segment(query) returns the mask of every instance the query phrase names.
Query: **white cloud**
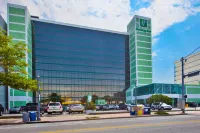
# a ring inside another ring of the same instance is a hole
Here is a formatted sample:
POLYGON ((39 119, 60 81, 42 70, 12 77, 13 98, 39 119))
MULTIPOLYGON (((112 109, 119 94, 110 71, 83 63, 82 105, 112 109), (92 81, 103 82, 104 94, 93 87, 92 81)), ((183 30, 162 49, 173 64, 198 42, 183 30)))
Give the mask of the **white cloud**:
POLYGON ((159 40, 159 38, 154 37, 152 43, 152 45, 156 44, 159 40))
MULTIPOLYGON (((153 0, 151 4, 148 8, 142 8, 135 12, 136 14, 141 15, 143 15, 152 18, 152 28, 153 36, 157 36, 158 35, 166 29, 173 25, 173 24, 181 22, 185 20, 188 16, 196 14, 200 9, 199 7, 194 7, 191 2, 191 0, 153 0)), ((196 2, 198 2, 197 0, 196 2)))
MULTIPOLYGON (((36 15, 43 19, 48 19, 68 23, 88 26, 93 27, 106 29, 110 30, 126 32, 126 27, 128 23, 131 19, 133 14, 136 14, 144 16, 151 17, 152 19, 152 28, 153 36, 157 36, 166 29, 176 23, 184 21, 188 16, 193 15, 198 12, 200 12, 200 8, 192 6, 191 0, 152 0, 149 7, 140 9, 136 11, 132 12, 133 10, 130 6, 130 0, 0 0, 0 14, 6 19, 6 2, 11 3, 23 5, 27 6, 29 10, 31 15, 36 15)), ((145 1, 151 1, 149 0, 142 0, 145 1)))
POLYGON ((157 54, 154 50, 154 52, 152 52, 152 56, 154 57, 158 55, 157 54))

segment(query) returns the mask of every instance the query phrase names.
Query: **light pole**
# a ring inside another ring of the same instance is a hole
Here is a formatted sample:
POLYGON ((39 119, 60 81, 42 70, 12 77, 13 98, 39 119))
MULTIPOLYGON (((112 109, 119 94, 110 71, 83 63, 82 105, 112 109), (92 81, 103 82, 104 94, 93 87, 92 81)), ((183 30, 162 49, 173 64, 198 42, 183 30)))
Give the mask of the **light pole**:
MULTIPOLYGON (((184 62, 188 61, 187 60, 187 57, 191 55, 193 53, 200 48, 200 46, 198 47, 188 55, 184 57, 182 57, 180 61, 181 61, 182 73, 182 100, 186 101, 185 94, 184 80, 185 77, 188 76, 192 75, 194 73, 186 75, 184 73, 184 62)), ((185 113, 185 108, 183 108, 182 111, 182 113, 185 113)), ((185 102, 184 101, 184 103, 185 103, 185 102)))
POLYGON ((40 121, 41 120, 40 115, 40 87, 39 78, 41 77, 37 76, 38 86, 38 91, 37 89, 38 93, 38 111, 37 120, 40 121))
MULTIPOLYGON (((184 73, 184 62, 185 60, 183 56, 181 59, 182 75, 182 100, 186 101, 185 100, 185 94, 184 81, 185 76, 184 73)), ((183 113, 185 113, 185 109, 183 107, 182 112, 183 113)))

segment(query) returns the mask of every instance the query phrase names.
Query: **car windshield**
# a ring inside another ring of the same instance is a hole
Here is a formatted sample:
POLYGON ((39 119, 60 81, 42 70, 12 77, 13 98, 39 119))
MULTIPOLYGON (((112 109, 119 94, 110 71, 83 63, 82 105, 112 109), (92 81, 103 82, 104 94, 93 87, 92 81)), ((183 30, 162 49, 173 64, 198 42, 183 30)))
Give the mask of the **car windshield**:
POLYGON ((38 104, 36 103, 28 103, 25 105, 30 106, 34 106, 38 104))
POLYGON ((60 104, 58 103, 49 103, 49 106, 60 106, 60 104))

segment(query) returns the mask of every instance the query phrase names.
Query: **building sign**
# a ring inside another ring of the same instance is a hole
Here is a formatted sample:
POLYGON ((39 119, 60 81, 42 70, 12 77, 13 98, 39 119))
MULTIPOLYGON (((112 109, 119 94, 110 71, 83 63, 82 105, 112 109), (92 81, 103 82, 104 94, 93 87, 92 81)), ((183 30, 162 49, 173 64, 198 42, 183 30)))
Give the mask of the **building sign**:
POLYGON ((148 20, 143 19, 139 19, 139 28, 137 25, 136 30, 146 32, 151 32, 151 30, 150 28, 149 30, 150 26, 148 28, 148 20))
POLYGON ((140 27, 148 28, 147 27, 147 20, 143 19, 140 19, 140 27))

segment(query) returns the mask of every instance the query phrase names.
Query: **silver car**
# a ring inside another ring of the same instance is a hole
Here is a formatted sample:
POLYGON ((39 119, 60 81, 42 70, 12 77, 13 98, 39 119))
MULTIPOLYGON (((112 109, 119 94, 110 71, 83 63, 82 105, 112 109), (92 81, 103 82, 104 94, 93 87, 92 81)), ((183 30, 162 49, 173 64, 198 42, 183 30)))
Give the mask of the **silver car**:
POLYGON ((9 112, 11 113, 9 114, 16 113, 21 113, 21 107, 13 106, 15 107, 11 108, 9 112))
POLYGON ((73 112, 83 113, 84 111, 84 106, 83 106, 80 104, 74 104, 70 106, 69 107, 69 114, 73 112))

